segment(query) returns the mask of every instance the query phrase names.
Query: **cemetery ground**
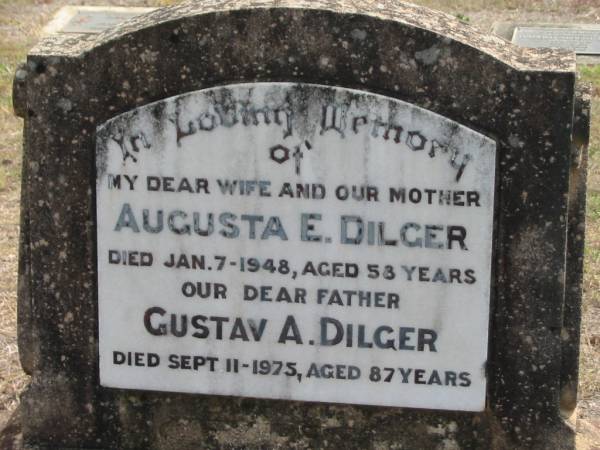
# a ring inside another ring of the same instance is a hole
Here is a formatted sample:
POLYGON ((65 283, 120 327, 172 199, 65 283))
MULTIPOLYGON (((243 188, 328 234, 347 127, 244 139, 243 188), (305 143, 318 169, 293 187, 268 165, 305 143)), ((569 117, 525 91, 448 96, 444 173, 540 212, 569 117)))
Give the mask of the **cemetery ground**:
MULTIPOLYGON (((27 376, 21 371, 18 359, 16 333, 16 303, 20 186, 22 121, 13 115, 11 99, 13 75, 18 64, 25 60, 26 51, 40 38, 42 27, 61 6, 68 4, 86 4, 82 2, 59 0, 0 0, 0 428, 13 410, 17 407, 19 394, 27 384, 27 376)), ((600 65, 594 66, 580 66, 579 71, 582 79, 593 84, 592 134, 589 151, 587 215, 584 294, 579 397, 579 423, 581 434, 581 448, 600 448, 600 65)), ((457 0, 417 0, 413 2, 445 11, 488 31, 494 21, 573 22, 600 23, 600 0, 457 0)), ((148 1, 101 0, 92 3, 125 6, 159 6, 172 2, 168 0, 148 1)))

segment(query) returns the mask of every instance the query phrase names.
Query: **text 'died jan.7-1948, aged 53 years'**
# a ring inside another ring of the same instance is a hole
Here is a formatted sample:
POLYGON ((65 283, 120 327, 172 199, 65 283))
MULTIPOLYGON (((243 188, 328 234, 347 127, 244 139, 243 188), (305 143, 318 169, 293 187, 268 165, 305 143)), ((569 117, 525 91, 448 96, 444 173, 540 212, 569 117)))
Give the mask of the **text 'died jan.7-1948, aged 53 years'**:
POLYGON ((109 120, 97 130, 97 192, 100 383, 108 387, 314 401, 477 411, 485 406, 493 226, 496 144, 492 139, 448 119, 408 103, 362 91, 308 84, 254 83, 225 86, 192 92, 141 107, 109 120))

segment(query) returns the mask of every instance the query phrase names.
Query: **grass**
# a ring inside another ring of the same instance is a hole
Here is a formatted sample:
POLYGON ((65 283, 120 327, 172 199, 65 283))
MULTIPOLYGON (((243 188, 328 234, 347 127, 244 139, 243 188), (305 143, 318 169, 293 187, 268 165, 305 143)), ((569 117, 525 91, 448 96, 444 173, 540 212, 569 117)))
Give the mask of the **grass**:
POLYGON ((581 76, 584 81, 589 82, 597 86, 600 86, 600 65, 595 66, 584 66, 580 68, 580 72, 581 76))
POLYGON ((455 16, 458 19, 462 22, 467 23, 471 22, 470 21, 470 17, 462 13, 456 13, 455 16))
POLYGON ((18 393, 22 391, 28 379, 23 373, 18 362, 18 351, 16 339, 16 313, 17 255, 21 161, 21 135, 22 121, 14 116, 12 109, 12 77, 19 63, 24 61, 27 49, 34 37, 26 35, 23 31, 26 26, 15 4, 8 5, 0 0, 0 137, 0 213, 0 420, 3 412, 14 410, 18 403, 18 393))
POLYGON ((580 73, 582 80, 591 83, 593 87, 592 114, 592 125, 589 152, 588 185, 586 220, 586 234, 584 290, 584 299, 582 307, 583 319, 581 335, 582 339, 580 363, 580 397, 584 402, 590 402, 593 408, 600 409, 600 244, 600 66, 580 67, 580 73))
MULTIPOLYGON (((600 193, 588 193, 587 212, 587 219, 593 223, 600 222, 600 193)), ((588 249, 591 250, 596 250, 600 251, 600 249, 588 249)))
MULTIPOLYGON (((593 192, 588 189, 586 217, 586 243, 584 259, 585 274, 584 279, 584 299, 582 307, 583 320, 581 337, 582 341, 580 363, 580 399, 591 404, 592 408, 600 408, 600 192, 593 192)), ((592 159, 597 170, 600 157, 600 152, 596 151, 592 159)), ((595 123, 600 124, 600 120, 596 119, 595 123)), ((600 88, 600 81, 596 86, 600 88)))
MULTIPOLYGON (((581 80, 592 84, 593 95, 592 110, 592 118, 598 117, 600 110, 600 65, 594 66, 583 66, 579 68, 581 80)), ((600 150, 600 129, 597 127, 591 129, 591 136, 589 153, 591 157, 596 158, 600 150)))
POLYGON ((22 58, 22 54, 16 53, 6 55, 0 47, 0 116, 2 120, 0 123, 0 136, 4 137, 0 145, 0 192, 13 189, 20 179, 20 155, 19 148, 20 138, 20 120, 15 117, 12 113, 12 102, 11 89, 12 77, 17 66, 17 61, 22 58))
MULTIPOLYGON (((38 38, 39 29, 49 18, 50 14, 68 0, 0 0, 0 260, 0 427, 2 423, 2 412, 14 410, 18 402, 18 396, 27 381, 18 364, 16 338, 16 280, 20 176, 21 164, 21 121, 12 114, 12 78, 18 64, 25 60, 26 51, 38 38)), ((600 155, 600 66, 579 68, 581 79, 593 84, 594 88, 588 186, 584 295, 581 358, 580 400, 586 411, 600 416, 600 155)), ((437 9, 441 9, 475 25, 481 20, 481 14, 491 10, 489 20, 495 20, 503 14, 518 15, 522 12, 553 13, 562 20, 566 10, 570 14, 565 21, 577 14, 587 14, 591 6, 600 9, 600 0, 413 0, 413 2, 437 9)), ((149 3, 159 6, 174 4, 175 0, 154 0, 149 3)), ((130 1, 130 6, 142 6, 143 0, 130 1)), ((111 4, 117 0, 100 0, 97 4, 111 4)))
MULTIPOLYGON (((586 216, 586 242, 584 260, 584 274, 580 360, 579 404, 583 410, 583 416, 593 415, 600 416, 600 66, 583 66, 578 68, 581 80, 592 84, 592 119, 589 150, 586 216)), ((598 449, 599 441, 589 447, 593 449, 598 449)))

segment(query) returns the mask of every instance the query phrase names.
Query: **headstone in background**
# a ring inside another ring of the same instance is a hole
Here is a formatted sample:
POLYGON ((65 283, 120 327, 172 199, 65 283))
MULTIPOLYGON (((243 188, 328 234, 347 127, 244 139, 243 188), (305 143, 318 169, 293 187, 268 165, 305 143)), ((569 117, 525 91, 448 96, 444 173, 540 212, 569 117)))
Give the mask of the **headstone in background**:
POLYGON ((512 42, 523 47, 542 48, 561 48, 573 51, 578 54, 589 55, 600 55, 600 26, 589 27, 585 28, 581 25, 576 27, 550 27, 520 26, 516 28, 513 35, 512 42))
POLYGON ((64 6, 53 17, 51 21, 44 27, 44 33, 48 34, 59 33, 88 34, 95 34, 114 27, 131 18, 151 11, 157 8, 131 7, 101 6, 64 6))
POLYGON ((600 25, 594 24, 535 23, 495 22, 492 27, 492 32, 496 35, 508 40, 522 47, 539 48, 560 48, 573 51, 577 54, 577 61, 581 64, 600 64, 600 25))
POLYGON ((196 2, 153 11, 100 34, 52 34, 37 45, 15 76, 14 109, 25 121, 19 304, 19 343, 22 366, 33 378, 20 407, 26 444, 64 448, 149 449, 242 448, 573 448, 574 432, 569 419, 576 406, 586 156, 590 101, 576 81, 574 54, 564 51, 524 49, 484 35, 449 16, 409 4, 385 1, 375 8, 325 1, 305 3, 288 1, 246 3, 239 9, 228 2, 196 2))

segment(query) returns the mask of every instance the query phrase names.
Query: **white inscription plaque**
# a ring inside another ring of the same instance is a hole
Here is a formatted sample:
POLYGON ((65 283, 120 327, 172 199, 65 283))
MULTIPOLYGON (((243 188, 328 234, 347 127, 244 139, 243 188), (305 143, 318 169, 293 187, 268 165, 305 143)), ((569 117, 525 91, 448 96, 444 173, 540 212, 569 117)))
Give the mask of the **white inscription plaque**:
POLYGON ((97 130, 97 206, 100 372, 101 385, 108 387, 299 400, 475 411, 485 406, 495 167, 495 141, 443 117, 399 100, 360 91, 306 84, 256 83, 232 85, 193 92, 154 103, 113 118, 97 130))

